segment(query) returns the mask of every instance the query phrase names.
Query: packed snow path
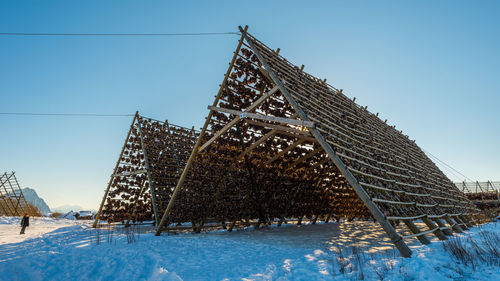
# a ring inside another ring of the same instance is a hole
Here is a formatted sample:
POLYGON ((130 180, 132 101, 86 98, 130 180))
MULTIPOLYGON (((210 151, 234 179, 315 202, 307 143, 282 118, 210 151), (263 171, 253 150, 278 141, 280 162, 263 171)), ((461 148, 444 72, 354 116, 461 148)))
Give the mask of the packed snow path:
MULTIPOLYGON (((410 244, 414 253, 411 259, 400 258, 380 228, 372 222, 335 223, 299 226, 289 225, 280 228, 274 227, 262 230, 246 230, 229 233, 224 231, 196 234, 187 233, 158 237, 143 227, 134 236, 135 243, 128 243, 132 238, 121 231, 110 232, 101 230, 99 235, 89 224, 66 220, 40 219, 33 218, 25 236, 19 235, 18 219, 8 219, 0 218, 0 280, 333 280, 354 279, 376 280, 382 278, 386 280, 451 280, 455 279, 486 280, 500 280, 499 267, 473 271, 459 266, 443 250, 441 242, 436 241, 428 246, 422 246, 415 242, 410 244), (338 264, 338 248, 345 249, 355 243, 362 249, 369 251, 370 260, 365 266, 354 271, 349 271, 353 261, 346 261, 346 271, 341 274, 338 264)), ((496 224, 481 226, 483 230, 498 231, 496 224)), ((482 229, 475 228, 465 234, 473 236, 482 229)))

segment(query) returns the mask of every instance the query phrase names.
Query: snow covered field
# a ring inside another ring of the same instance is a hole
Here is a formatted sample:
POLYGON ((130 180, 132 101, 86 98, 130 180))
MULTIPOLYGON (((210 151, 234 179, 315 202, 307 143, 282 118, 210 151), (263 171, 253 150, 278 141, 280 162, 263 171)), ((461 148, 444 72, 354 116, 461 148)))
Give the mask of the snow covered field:
MULTIPOLYGON (((429 246, 422 246, 416 241, 410 241, 410 246, 414 252, 412 258, 404 259, 395 251, 380 227, 371 222, 334 223, 299 226, 290 225, 259 230, 243 230, 230 233, 223 231, 198 234, 186 233, 155 238, 150 228, 137 229, 133 236, 122 231, 109 232, 105 230, 98 231, 90 227, 90 223, 46 218, 31 218, 30 226, 24 236, 19 235, 19 218, 0 217, 0 280, 355 280, 359 279, 374 280, 500 280, 500 267, 483 265, 475 269, 460 264, 443 249, 443 244, 435 239, 429 246), (351 253, 359 249, 365 251, 358 255, 351 253), (339 261, 339 248, 345 258, 339 261)), ((466 232, 460 236, 478 238, 480 232, 500 233, 500 227, 495 223, 490 223, 466 232)))

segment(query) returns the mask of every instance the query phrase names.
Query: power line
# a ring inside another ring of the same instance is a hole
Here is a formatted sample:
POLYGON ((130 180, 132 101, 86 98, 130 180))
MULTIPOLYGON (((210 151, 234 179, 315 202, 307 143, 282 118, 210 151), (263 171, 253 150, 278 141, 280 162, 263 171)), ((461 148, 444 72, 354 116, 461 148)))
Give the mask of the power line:
POLYGON ((444 165, 457 173, 462 176, 466 179, 472 182, 474 181, 472 180, 462 173, 449 165, 435 156, 433 155, 429 152, 423 149, 422 149, 425 153, 432 157, 444 165))
POLYGON ((0 32, 0 36, 207 36, 230 35, 239 35, 239 32, 206 32, 184 33, 44 33, 22 32, 0 32))
POLYGON ((454 174, 454 176, 458 178, 458 179, 462 179, 461 178, 457 176, 457 174, 470 181, 473 181, 465 175, 449 165, 443 161, 431 154, 427 152, 430 156, 443 165, 444 165, 444 169, 445 168, 449 171, 454 174))
POLYGON ((130 117, 135 115, 133 114, 107 114, 85 113, 38 113, 18 112, 0 112, 0 115, 5 116, 9 116, 7 115, 14 116, 62 116, 81 117, 130 117))
POLYGON ((426 154, 440 164, 441 164, 441 167, 445 169, 452 175, 457 179, 460 181, 463 181, 465 176, 460 173, 456 172, 445 163, 444 162, 433 155, 426 151, 425 152, 426 154))
MULTIPOLYGON (((464 177, 460 176, 459 174, 455 172, 451 169, 444 165, 441 165, 442 168, 446 169, 447 172, 449 172, 449 174, 454 176, 455 178, 456 179, 461 182, 462 181, 464 180, 464 177)), ((438 161, 437 159, 433 158, 434 160, 438 161)), ((441 162, 440 162, 437 164, 441 164, 441 162)))

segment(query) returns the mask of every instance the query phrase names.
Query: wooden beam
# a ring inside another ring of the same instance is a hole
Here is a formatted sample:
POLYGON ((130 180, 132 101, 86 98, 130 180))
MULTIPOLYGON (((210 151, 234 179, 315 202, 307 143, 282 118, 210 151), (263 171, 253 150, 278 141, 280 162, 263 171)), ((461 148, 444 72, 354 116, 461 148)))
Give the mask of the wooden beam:
POLYGON ((254 125, 272 129, 278 131, 288 132, 293 133, 299 135, 311 136, 308 130, 300 130, 293 128, 285 126, 278 125, 257 121, 250 119, 245 119, 245 120, 248 124, 252 124, 254 125))
POLYGON ((15 213, 15 216, 21 216, 23 215, 22 211, 19 210, 19 205, 21 200, 22 192, 19 186, 17 186, 17 191, 18 189, 20 193, 17 192, 11 181, 16 179, 15 174, 15 172, 12 172, 10 177, 9 178, 6 183, 10 186, 11 192, 7 195, 11 198, 10 201, 12 203, 13 209, 15 213), (14 198, 14 201, 11 199, 14 198))
MULTIPOLYGON (((18 195, 15 190, 11 182, 11 178, 15 178, 15 174, 13 171, 10 176, 6 182, 9 186, 11 190, 10 194, 8 191, 7 196, 9 196, 9 201, 11 204, 13 208, 13 215, 16 216, 22 216, 22 215, 18 208, 19 206, 19 200, 18 195), (14 199, 14 200, 12 199, 13 197, 14 199)), ((5 185, 4 183, 4 188, 6 188, 5 185)))
POLYGON ((305 141, 301 139, 299 139, 299 140, 295 142, 281 151, 277 154, 271 158, 265 163, 268 164, 269 164, 273 162, 279 158, 280 157, 292 150, 297 146, 303 143, 305 141))
POLYGON ((317 143, 316 139, 313 137, 306 136, 302 135, 299 135, 284 131, 280 131, 279 134, 282 135, 291 137, 303 140, 308 142, 317 143))
POLYGON ((296 160, 292 165, 292 167, 295 166, 312 157, 318 153, 323 151, 324 150, 320 147, 319 147, 315 149, 314 149, 310 152, 302 157, 296 160))
MULTIPOLYGON (((284 128, 288 129, 295 130, 291 128, 277 125, 274 125, 257 121, 247 119, 246 122, 249 123, 257 125, 265 124, 270 128, 272 128, 272 130, 263 136, 258 140, 249 146, 237 159, 241 158, 242 157, 250 152, 261 144, 268 139, 276 135, 279 131, 278 129, 284 128)), ((294 114, 290 117, 294 118, 298 114, 294 114)), ((296 130, 298 132, 302 132, 303 131, 296 130)))
POLYGON ((146 169, 142 169, 140 170, 132 171, 130 172, 126 171, 122 173, 117 174, 113 174, 112 177, 130 176, 133 175, 142 174, 147 173, 147 171, 146 169))
POLYGON ((332 213, 330 212, 325 219, 325 221, 323 222, 328 223, 332 215, 332 213))
POLYGON ((239 116, 241 119, 246 118, 251 118, 266 121, 276 122, 285 124, 292 125, 300 126, 309 128, 314 126, 314 122, 310 121, 297 120, 297 119, 281 117, 272 116, 255 113, 253 113, 246 111, 241 111, 230 109, 213 106, 208 106, 208 109, 220 112, 229 113, 229 114, 239 116))
POLYGON ((417 235, 416 238, 423 244, 430 244, 430 240, 426 237, 423 235, 419 235, 421 232, 415 224, 410 220, 403 220, 404 224, 409 228, 411 232, 417 235))
POLYGON ((458 222, 453 221, 453 219, 447 215, 443 217, 447 223, 451 225, 453 230, 458 233, 463 233, 462 229, 459 224, 458 222))
POLYGON ((142 132, 142 126, 140 122, 140 120, 137 124, 139 132, 139 136, 143 153, 147 175, 152 203, 153 210, 155 218, 155 226, 158 226, 159 222, 159 217, 160 215, 158 211, 158 206, 154 187, 151 175, 151 170, 149 164, 146 147, 144 141, 144 136, 142 132))
POLYGON ((312 165, 308 168, 307 167, 307 171, 317 168, 320 165, 327 163, 330 159, 331 158, 327 157, 323 159, 316 163, 312 165))
POLYGON ((274 136, 275 136, 278 131, 279 130, 274 129, 264 135, 258 140, 250 145, 245 151, 240 154, 238 158, 240 158, 252 151, 253 149, 257 147, 265 141, 270 138, 274 136))
POLYGON ((439 240, 447 240, 447 238, 441 231, 438 226, 435 225, 429 218, 425 217, 422 218, 423 221, 427 226, 430 230, 433 230, 433 232, 439 240))
POLYGON ((464 231, 469 229, 468 227, 463 220, 462 221, 458 215, 456 216, 453 217, 453 218, 460 226, 464 231))
MULTIPOLYGON (((30 211, 28 212, 34 214, 34 210, 30 208, 30 204, 28 204, 28 203, 19 184, 16 175, 15 177, 15 172, 12 172, 13 176, 13 184, 14 184, 13 191, 14 189, 19 192, 14 192, 17 201, 16 208, 20 207, 23 209, 19 212, 18 212, 21 217, 25 211, 30 211)), ((11 185, 12 187, 12 184, 8 183, 11 185)))
POLYGON ((198 153, 202 152, 204 150, 215 141, 223 134, 226 132, 240 121, 240 120, 239 116, 237 116, 214 135, 213 135, 211 139, 206 142, 200 147, 199 146, 197 154, 198 153))
MULTIPOLYGON (((236 117, 215 134, 212 138, 205 143, 199 148, 197 153, 199 153, 206 149, 207 147, 215 141, 223 134, 226 132, 235 125, 241 120, 241 116, 240 115, 236 115, 236 117)), ((259 106, 268 98, 273 94, 277 92, 280 89, 277 87, 275 87, 268 92, 264 94, 256 101, 245 110, 245 113, 249 113, 254 110, 259 106)), ((209 106, 210 112, 211 114, 214 110, 210 108, 218 108, 215 106, 209 106)), ((208 117, 207 120, 209 120, 208 117)))
MULTIPOLYGON (((14 214, 14 216, 20 216, 20 214, 18 208, 18 204, 16 205, 15 203, 19 201, 18 197, 11 183, 11 181, 10 179, 5 182, 9 185, 9 186, 11 190, 12 191, 7 193, 10 199, 9 201, 11 202, 13 208, 14 214), (11 199, 14 198, 14 200, 11 199)), ((14 173, 12 173, 10 178, 14 177, 14 173)), ((4 186, 6 189, 5 185, 4 186)))
POLYGON ((270 77, 268 72, 266 70, 259 66, 258 70, 259 68, 259 70, 263 75, 265 79, 266 80, 268 81, 266 82, 272 83, 272 81, 271 77, 270 77))
POLYGON ((457 216, 464 222, 464 224, 469 228, 473 227, 473 225, 466 216, 462 215, 461 216, 457 216))
MULTIPOLYGON (((368 194, 355 178, 329 144, 328 144, 323 136, 316 127, 312 127, 310 130, 312 134, 324 149, 331 159, 353 188, 358 195, 360 199, 364 202, 368 209, 386 232, 391 240, 398 249, 403 257, 410 257, 412 252, 394 228, 385 217, 385 216, 375 203, 373 202, 368 194)), ((280 89, 281 93, 298 114, 302 121, 310 121, 310 120, 302 109, 297 103, 282 82, 277 76, 260 53, 246 33, 241 27, 239 27, 242 34, 256 56, 263 66, 269 73, 270 76, 273 81, 280 89)))
POLYGON ((5 201, 10 203, 10 208, 6 202, 5 206, 9 209, 10 213, 10 214, 7 215, 16 216, 13 203, 11 199, 10 200, 9 192, 8 192, 6 187, 5 184, 8 183, 13 174, 7 175, 7 173, 3 174, 5 175, 6 180, 0 184, 4 189, 5 191, 5 201))
POLYGON ((232 232, 233 229, 236 223, 236 219, 234 220, 233 220, 228 229, 228 232, 232 232))
POLYGON ((298 220, 297 225, 302 225, 302 220, 304 217, 304 215, 302 215, 298 220))
MULTIPOLYGON (((442 228, 446 227, 446 226, 441 219, 442 218, 437 218, 432 221, 435 221, 437 223, 440 228, 442 228)), ((443 229, 442 232, 446 235, 451 236, 449 235, 453 235, 452 231, 449 229, 443 229)))

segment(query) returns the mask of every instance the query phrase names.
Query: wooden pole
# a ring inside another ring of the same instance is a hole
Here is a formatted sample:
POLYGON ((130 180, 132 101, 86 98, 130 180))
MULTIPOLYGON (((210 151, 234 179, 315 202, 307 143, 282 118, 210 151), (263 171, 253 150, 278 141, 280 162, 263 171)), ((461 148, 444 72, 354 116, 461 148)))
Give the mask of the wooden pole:
MULTIPOLYGON (((311 127, 309 130, 330 157, 334 163, 347 180, 378 222, 386 232, 391 240, 398 249, 403 257, 410 257, 412 252, 386 218, 384 214, 380 210, 377 205, 373 202, 368 194, 344 164, 316 127, 311 127)), ((266 70, 267 70, 273 81, 280 89, 281 93, 304 121, 311 121, 307 116, 302 109, 296 102, 280 80, 252 42, 248 37, 245 30, 243 28, 239 27, 243 35, 255 54, 266 70)))
POLYGON ((233 229, 236 223, 236 219, 234 220, 233 220, 229 228, 228 227, 228 232, 232 232, 233 229))
MULTIPOLYGON (((16 189, 13 185, 11 181, 9 179, 9 186, 11 187, 12 193, 13 194, 16 201, 15 210, 19 217, 24 215, 23 212, 24 210, 18 208, 23 206, 20 206, 22 192, 19 187, 16 191, 16 189), (18 195, 17 191, 18 189, 20 193, 18 195)), ((14 180, 15 179, 15 175, 13 175, 14 180)))
POLYGON ((302 225, 302 220, 304 216, 303 214, 301 217, 300 215, 300 218, 298 220, 297 225, 302 225))
MULTIPOLYGON (((446 226, 440 218, 436 218, 436 219, 433 220, 438 224, 438 226, 441 228, 447 227, 446 226)), ((453 232, 449 229, 443 229, 442 232, 446 235, 451 236, 449 235, 453 235, 453 232)))
POLYGON ((14 180, 17 187, 20 192, 19 198, 20 202, 22 201, 24 205, 24 210, 25 212, 28 211, 33 214, 35 210, 32 209, 30 203, 29 205, 25 197, 21 187, 18 181, 16 176, 14 174, 14 180))
POLYGON ((453 218, 456 222, 460 224, 460 226, 464 231, 469 229, 465 223, 465 222, 461 220, 459 216, 454 216, 454 218, 453 218))
POLYGON ((462 229, 461 228, 458 223, 454 222, 452 218, 447 215, 445 216, 444 217, 445 221, 452 226, 452 228, 455 232, 459 233, 463 233, 462 229))
POLYGON ((12 203, 13 209, 15 216, 22 216, 22 215, 19 211, 18 206, 19 208, 19 199, 18 195, 11 182, 11 178, 15 177, 14 171, 13 173, 12 171, 11 175, 7 181, 11 190, 11 192, 9 198, 10 198, 14 197, 15 201, 15 202, 11 200, 9 201, 12 203), (16 203, 18 204, 13 204, 16 203))
MULTIPOLYGON (((23 216, 23 211, 25 211, 24 209, 20 210, 19 209, 19 208, 21 204, 22 192, 20 189, 19 185, 18 184, 15 188, 14 186, 11 181, 11 180, 8 181, 10 188, 11 186, 12 193, 14 197, 16 202, 15 206, 15 210, 18 215, 19 216, 23 216), (19 195, 18 193, 19 190, 19 195)), ((12 175, 13 174, 12 178, 14 179, 16 178, 13 171, 12 175)), ((21 208, 23 207, 22 205, 21 208)))
POLYGON ((473 225, 467 217, 463 215, 459 216, 458 216, 465 224, 466 226, 470 228, 474 226, 473 225))
MULTIPOLYGON (((417 234, 421 233, 421 232, 415 224, 410 220, 403 220, 403 221, 408 228, 409 228, 412 233, 417 234)), ((420 235, 416 237, 422 244, 430 244, 430 240, 424 235, 420 235)))
MULTIPOLYGON (((114 169, 112 175, 116 174, 116 172, 118 168, 125 149, 127 143, 134 126, 135 122, 138 117, 139 113, 137 110, 136 113, 134 117, 129 131, 126 138, 119 157, 114 169)), ((103 207, 111 186, 114 177, 112 176, 111 176, 106 189, 95 219, 94 223, 93 224, 93 228, 96 228, 100 217, 102 212, 103 207)))
MULTIPOLYGON (((185 179, 191 167, 192 163, 198 152, 198 149, 204 136, 213 114, 213 110, 210 110, 203 127, 194 146, 191 154, 180 177, 168 204, 167 207, 157 228, 155 235, 158 236, 161 234, 162 228, 166 221, 168 216, 183 185, 185 179)), ((213 106, 217 106, 219 101, 225 85, 230 74, 239 52, 243 42, 243 35, 242 35, 239 42, 235 52, 233 58, 225 75, 223 81, 216 97, 214 101, 213 106)), ((248 26, 245 27, 245 33, 248 28, 248 26)))
POLYGON ((142 126, 139 119, 139 122, 137 123, 139 132, 141 145, 143 152, 145 164, 145 167, 147 171, 147 175, 152 202, 155 219, 155 223, 156 227, 159 223, 159 220, 158 203, 156 198, 155 189, 153 185, 151 174, 151 170, 149 164, 146 147, 144 141, 144 136, 142 130, 142 126))
POLYGON ((429 218, 425 217, 422 218, 423 221, 427 226, 430 230, 435 229, 433 232, 439 240, 447 240, 447 238, 441 231, 429 218))
POLYGON ((7 173, 5 173, 6 180, 1 184, 4 189, 6 196, 6 201, 8 201, 10 204, 10 208, 6 202, 6 206, 10 209, 9 210, 10 214, 8 215, 12 216, 16 216, 15 212, 14 205, 10 197, 5 184, 9 182, 10 178, 13 175, 7 175, 7 173))
POLYGON ((8 214, 4 206, 4 202, 7 202, 4 200, 6 200, 2 194, 0 194, 0 206, 2 213, 0 214, 7 216, 8 214))
MULTIPOLYGON (((2 207, 3 213, 1 213, 8 217, 9 213, 8 209, 5 209, 8 207, 6 201, 7 203, 7 194, 3 195, 3 193, 0 189, 0 199, 2 200, 0 204, 1 209, 2 207)), ((5 175, 6 177, 6 173, 4 173, 0 178, 0 186, 4 187, 3 186, 3 179, 5 175)))
POLYGON ((312 224, 316 224, 316 222, 319 216, 319 214, 316 214, 312 221, 312 224))
POLYGON ((329 222, 330 219, 332 214, 331 215, 331 211, 327 216, 325 220, 325 224, 329 222))

